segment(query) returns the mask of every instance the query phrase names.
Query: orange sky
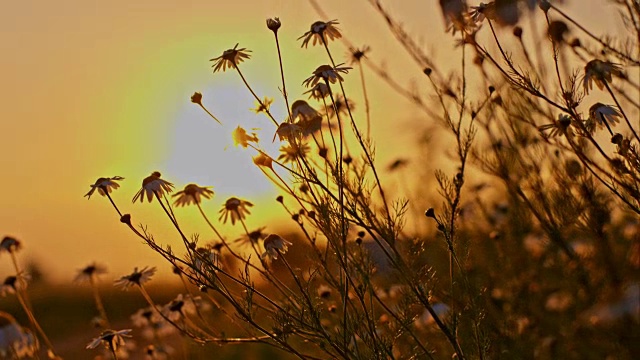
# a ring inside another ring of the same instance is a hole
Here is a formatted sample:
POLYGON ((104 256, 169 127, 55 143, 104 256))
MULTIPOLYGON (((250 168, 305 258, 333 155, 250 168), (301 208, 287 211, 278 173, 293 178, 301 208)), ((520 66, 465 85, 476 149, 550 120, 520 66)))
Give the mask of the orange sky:
MULTIPOLYGON (((289 93, 294 99, 302 96, 301 82, 317 66, 326 61, 320 48, 300 49, 297 40, 318 17, 305 0, 171 1, 167 0, 59 1, 22 0, 5 3, 0 18, 0 41, 2 45, 0 99, 0 132, 2 139, 0 194, 0 236, 10 235, 21 239, 26 247, 20 257, 21 261, 37 260, 56 281, 72 280, 75 270, 94 260, 106 264, 115 278, 138 266, 163 264, 121 224, 106 198, 97 196, 89 201, 82 197, 96 177, 120 175, 126 178, 114 197, 124 212, 132 213, 134 222, 144 222, 158 238, 177 244, 178 238, 156 203, 130 204, 143 178, 156 169, 179 189, 189 182, 213 186, 216 196, 204 206, 214 219, 226 197, 237 196, 255 202, 249 227, 267 226, 277 229, 278 219, 287 218, 274 204, 275 191, 251 162, 249 152, 228 147, 230 130, 237 122, 249 127, 270 127, 270 121, 249 111, 255 104, 234 73, 211 74, 209 59, 238 43, 253 50, 253 59, 241 65, 259 96, 278 97, 279 76, 272 35, 265 27, 265 18, 279 15, 283 22, 281 37, 289 93), (195 90, 204 93, 204 103, 229 126, 221 128, 188 100, 195 90)), ((419 75, 419 69, 409 61, 385 28, 383 22, 365 1, 320 1, 352 41, 373 46, 372 58, 385 62, 402 81, 419 75)), ((371 99, 384 99, 384 103, 372 102, 378 147, 382 162, 404 154, 407 150, 391 144, 416 140, 407 125, 414 115, 406 103, 372 78, 371 99)), ((393 12, 436 53, 446 55, 452 42, 448 35, 445 47, 437 45, 443 36, 441 14, 434 1, 394 1, 393 12)), ((184 219, 190 233, 200 232, 203 239, 209 239, 209 233, 192 208, 178 210, 178 217, 184 219)), ((0 277, 9 274, 8 257, 0 256, 0 277)), ((272 111, 283 118, 286 111, 278 99, 272 111)), ((225 227, 225 233, 234 239, 241 230, 225 227)), ((339 60, 344 58, 345 48, 335 45, 339 60)), ((355 71, 353 89, 359 85, 355 71)), ((356 91, 355 102, 362 104, 356 91)))

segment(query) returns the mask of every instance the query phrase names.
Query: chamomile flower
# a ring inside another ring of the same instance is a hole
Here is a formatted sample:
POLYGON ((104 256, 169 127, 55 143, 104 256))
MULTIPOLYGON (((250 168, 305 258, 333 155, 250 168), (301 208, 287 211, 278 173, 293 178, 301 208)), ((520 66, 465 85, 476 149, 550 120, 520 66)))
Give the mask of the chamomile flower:
POLYGON ((151 326, 156 323, 164 320, 161 317, 153 308, 148 306, 140 309, 130 316, 131 321, 135 327, 142 327, 151 326))
POLYGON ((297 159, 306 157, 307 153, 310 151, 310 147, 304 143, 288 143, 290 144, 281 146, 280 150, 281 154, 278 156, 278 160, 284 163, 295 162, 297 159))
POLYGON ((312 87, 307 91, 303 93, 308 94, 310 99, 314 99, 320 101, 325 98, 329 96, 330 92, 329 88, 326 84, 319 82, 317 84, 312 87))
POLYGON ((244 244, 256 244, 267 236, 264 232, 265 227, 259 227, 259 228, 248 233, 235 240, 234 242, 244 244))
POLYGON ((244 148, 248 147, 250 142, 254 143, 258 143, 259 139, 255 133, 249 133, 242 127, 238 126, 232 133, 232 136, 235 146, 241 146, 244 148))
POLYGON ((209 60, 214 62, 212 66, 214 73, 220 71, 224 72, 228 69, 235 69, 237 65, 246 59, 250 58, 249 50, 245 48, 237 48, 239 44, 236 44, 233 49, 229 49, 224 51, 222 55, 218 57, 209 60))
POLYGON ((97 337, 92 340, 86 347, 86 349, 93 349, 97 347, 102 344, 113 352, 117 351, 118 347, 125 345, 125 337, 131 337, 131 329, 118 330, 118 331, 108 329, 104 331, 97 337))
POLYGON ((254 205, 250 202, 239 199, 235 197, 230 197, 225 203, 220 211, 220 220, 225 224, 230 217, 230 219, 233 226, 236 221, 245 219, 247 215, 251 212, 247 209, 254 205))
POLYGON ((19 282, 16 276, 8 276, 8 278, 7 276, 1 285, 0 283, 0 295, 4 297, 11 294, 15 294, 17 290, 19 282))
POLYGON ((174 185, 171 183, 161 178, 161 172, 155 171, 149 176, 145 178, 142 182, 142 187, 135 195, 131 201, 135 203, 138 199, 143 203, 145 194, 146 194, 148 202, 151 202, 154 196, 154 195, 161 196, 166 192, 170 194, 173 190, 174 185))
POLYGON ((274 100, 270 98, 266 97, 261 101, 258 101, 255 109, 250 109, 256 113, 256 114, 260 113, 265 112, 265 113, 269 111, 270 107, 274 100))
POLYGON ((16 276, 14 275, 7 276, 0 286, 0 296, 5 296, 9 294, 16 294, 17 290, 22 290, 26 288, 31 277, 23 272, 22 272, 16 276))
POLYGON ((252 158, 253 161, 255 165, 270 168, 268 169, 273 169, 272 167, 273 159, 267 155, 261 152, 259 154, 253 157, 252 158))
POLYGON ((323 118, 320 114, 316 116, 305 120, 301 120, 296 123, 300 129, 300 131, 303 137, 306 137, 315 133, 322 130, 323 118))
POLYGON ((482 2, 477 6, 471 6, 471 10, 469 13, 470 19, 475 23, 480 23, 486 18, 493 21, 497 20, 496 10, 495 3, 491 2, 487 4, 482 2))
POLYGON ((348 115, 348 110, 354 111, 355 107, 354 102, 340 94, 338 94, 334 100, 334 106, 329 106, 327 109, 327 115, 331 118, 335 117, 337 112, 338 115, 348 115))
POLYGON ((178 207, 184 206, 192 204, 201 204, 202 198, 209 199, 213 196, 214 192, 210 188, 212 187, 201 187, 192 183, 185 186, 183 190, 179 191, 172 196, 177 199, 175 200, 174 205, 178 207))
POLYGON ((197 247, 194 256, 193 263, 195 268, 201 272, 215 273, 220 266, 219 261, 219 251, 215 250, 210 245, 205 247, 197 247))
POLYGON ((114 282, 115 286, 118 286, 125 290, 131 287, 136 286, 140 286, 146 282, 148 282, 155 273, 157 268, 153 267, 145 267, 140 270, 136 267, 132 273, 128 275, 123 276, 119 279, 114 282))
POLYGON ((347 74, 352 67, 340 66, 344 64, 339 64, 334 67, 330 65, 320 65, 317 69, 313 71, 313 75, 305 80, 303 83, 303 85, 309 88, 314 86, 322 81, 326 83, 330 83, 334 84, 339 81, 343 82, 344 80, 340 73, 347 74))
POLYGON ((18 240, 14 238, 9 236, 5 236, 0 243, 0 253, 5 252, 11 253, 14 252, 19 251, 22 247, 22 243, 18 240))
POLYGON ((110 193, 121 186, 115 181, 120 181, 125 178, 118 176, 113 176, 115 177, 98 178, 94 184, 90 185, 91 189, 85 196, 89 199, 97 189, 100 196, 106 196, 107 193, 110 193))
POLYGON ((565 114, 560 114, 557 119, 554 123, 542 125, 537 128, 542 132, 548 137, 554 137, 560 135, 565 135, 569 137, 573 135, 573 133, 570 127, 572 122, 570 117, 565 114))
POLYGON ((584 90, 587 95, 593 87, 593 82, 601 90, 605 88, 605 84, 612 82, 612 75, 619 75, 622 71, 621 67, 617 64, 612 63, 608 61, 603 61, 595 59, 588 62, 585 67, 584 71, 583 84, 584 90))
POLYGON ((614 126, 615 124, 619 123, 619 120, 622 116, 620 112, 614 107, 609 105, 605 105, 598 102, 591 106, 589 110, 589 119, 595 122, 601 128, 605 126, 611 131, 610 126, 614 126))
POLYGON ((328 43, 328 40, 332 40, 341 38, 342 36, 339 30, 335 25, 339 24, 336 20, 332 20, 327 22, 321 21, 316 21, 310 26, 310 30, 297 39, 303 39, 301 47, 307 47, 310 41, 314 47, 317 44, 324 45, 328 43))
MULTIPOLYGON (((311 106, 304 100, 296 100, 291 106, 291 121, 298 119, 304 120, 313 118, 319 115, 319 112, 311 106)), ((326 89, 326 85, 320 83, 319 85, 324 85, 326 89)))
POLYGON ((326 299, 330 298, 332 293, 332 289, 328 286, 324 284, 322 284, 318 287, 317 292, 318 296, 324 299, 326 299))
POLYGON ((196 308, 197 306, 192 299, 185 299, 182 293, 177 296, 177 297, 167 304, 162 308, 162 312, 166 317, 172 321, 177 321, 186 316, 191 315, 196 313, 196 308))
POLYGON ((299 125, 286 122, 281 123, 276 131, 276 135, 278 136, 280 141, 286 140, 291 142, 298 138, 301 134, 302 130, 299 125))
POLYGON ((351 64, 355 64, 360 63, 363 58, 366 58, 366 54, 370 51, 370 47, 368 46, 364 46, 361 48, 354 48, 352 47, 349 49, 350 61, 351 64))
POLYGON ((451 22, 454 22, 463 17, 467 9, 466 4, 464 0, 440 0, 440 6, 442 11, 446 27, 450 26, 451 22))
POLYGON ((75 278, 73 282, 93 282, 99 275, 106 274, 107 270, 106 266, 93 262, 82 269, 78 270, 78 273, 75 278))
POLYGON ((269 260, 277 260, 279 254, 283 254, 287 252, 288 246, 292 246, 292 243, 275 234, 270 234, 264 239, 263 244, 265 251, 262 255, 263 258, 269 260))
POLYGON ((5 359, 14 359, 31 358, 37 354, 39 346, 37 339, 31 332, 19 325, 15 319, 8 313, 0 311, 0 358, 5 359))

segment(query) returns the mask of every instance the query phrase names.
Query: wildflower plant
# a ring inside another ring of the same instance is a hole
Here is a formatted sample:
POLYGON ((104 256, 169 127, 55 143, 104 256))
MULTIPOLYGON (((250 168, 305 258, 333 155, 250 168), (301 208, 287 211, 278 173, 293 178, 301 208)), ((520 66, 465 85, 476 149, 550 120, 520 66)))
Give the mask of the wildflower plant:
MULTIPOLYGON (((368 2, 384 18, 387 28, 418 67, 424 89, 415 91, 397 82, 389 71, 373 63, 369 47, 356 48, 337 26, 337 20, 315 22, 298 39, 303 50, 318 53, 317 63, 307 79, 296 79, 306 99, 289 97, 278 36, 291 30, 279 18, 266 19, 266 29, 274 35, 281 81, 281 98, 259 97, 239 67, 254 66, 251 51, 238 45, 211 59, 214 77, 232 69, 257 103, 252 110, 263 117, 261 128, 271 131, 281 153, 271 153, 256 134, 237 126, 232 138, 281 192, 274 203, 295 229, 295 234, 275 234, 268 223, 248 230, 253 202, 233 195, 220 205, 216 222, 201 204, 206 200, 218 203, 211 188, 190 183, 173 195, 174 207, 197 206, 215 241, 202 245, 198 236, 186 237, 186 226, 168 199, 175 186, 155 172, 145 179, 132 202, 157 200, 183 243, 179 248, 157 240, 144 226, 133 226, 131 214, 121 212, 115 202, 121 177, 99 178, 86 196, 97 193, 109 199, 122 222, 153 251, 162 256, 181 279, 186 292, 160 307, 146 287, 156 269, 145 267, 115 281, 117 286, 138 289, 149 306, 134 317, 138 328, 151 325, 155 336, 163 323, 197 344, 262 343, 302 359, 477 358, 558 358, 618 356, 631 359, 636 349, 624 334, 639 331, 638 310, 624 309, 618 319, 606 311, 611 306, 625 306, 638 287, 640 216, 640 157, 638 153, 639 79, 630 75, 640 64, 636 42, 626 46, 599 37, 562 10, 557 1, 498 1, 468 6, 466 1, 440 1, 445 23, 451 30, 459 65, 451 77, 426 53, 379 1, 368 2), (375 141, 364 74, 365 69, 421 110, 424 122, 448 138, 446 165, 430 177, 440 196, 400 198, 385 173, 419 171, 414 164, 428 162, 399 158, 383 170, 376 162, 375 141), (360 83, 364 115, 355 106, 343 83, 360 83), (245 233, 232 242, 218 228, 228 222, 245 233), (346 45, 353 68, 335 60, 340 41, 346 45), (526 16, 542 23, 545 29, 524 30, 519 24, 526 16), (279 118, 271 112, 271 105, 283 101, 288 114, 279 118), (205 301, 227 322, 213 321, 204 310, 205 301), (533 49, 526 36, 539 40, 533 49)), ((616 1, 631 39, 640 37, 640 10, 633 1, 616 1)), ((117 346, 130 332, 106 330, 89 345, 105 344, 115 359, 117 346)), ((154 354, 168 348, 156 335, 148 348, 154 354)), ((221 124, 202 104, 203 94, 196 92, 190 99, 221 124)), ((4 240, 0 249, 12 253, 18 245, 4 240)))

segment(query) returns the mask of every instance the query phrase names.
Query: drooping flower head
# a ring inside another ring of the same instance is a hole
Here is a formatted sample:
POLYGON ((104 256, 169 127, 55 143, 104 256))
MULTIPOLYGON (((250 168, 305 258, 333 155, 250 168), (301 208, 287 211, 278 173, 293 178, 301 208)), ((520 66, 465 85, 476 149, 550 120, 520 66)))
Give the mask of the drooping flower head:
POLYGON ((493 21, 497 20, 496 8, 494 1, 487 4, 482 2, 477 6, 471 6, 471 10, 469 13, 470 19, 475 23, 480 23, 486 18, 493 21))
POLYGON ((550 22, 547 33, 552 40, 556 43, 564 43, 565 35, 569 32, 569 28, 565 22, 556 20, 550 22))
POLYGON ((321 82, 318 82, 318 83, 309 89, 309 90, 303 93, 308 94, 309 94, 309 98, 321 101, 325 98, 329 96, 330 92, 330 91, 329 87, 325 84, 321 82))
POLYGON ((256 244, 267 236, 264 232, 265 227, 259 227, 259 228, 250 232, 235 240, 234 242, 239 243, 237 242, 244 244, 256 244))
POLYGON ((243 128, 239 126, 232 132, 232 136, 235 146, 241 146, 246 149, 250 142, 257 143, 259 140, 254 132, 250 134, 243 128))
POLYGON ((622 71, 621 67, 617 64, 612 63, 608 61, 603 61, 595 59, 588 62, 585 67, 585 72, 583 82, 584 91, 588 94, 593 87, 592 83, 595 83, 597 87, 601 90, 604 88, 606 83, 611 83, 612 79, 612 75, 620 75, 622 71))
POLYGON ((343 82, 344 80, 340 74, 340 73, 347 74, 352 67, 340 66, 344 64, 339 64, 334 67, 330 65, 320 65, 317 69, 313 71, 313 75, 305 80, 303 83, 304 86, 309 87, 313 87, 321 81, 334 84, 339 81, 343 82))
POLYGON ((214 58, 209 60, 214 62, 212 66, 214 73, 220 71, 224 72, 228 69, 235 69, 237 65, 246 59, 249 59, 251 50, 247 50, 246 48, 237 48, 239 44, 237 44, 231 49, 225 50, 221 56, 214 58))
POLYGON ((155 194, 159 197, 165 193, 163 192, 172 193, 174 185, 166 180, 161 179, 161 172, 155 171, 149 176, 145 178, 142 182, 142 187, 135 195, 131 201, 135 203, 138 199, 143 203, 145 193, 146 194, 148 202, 151 202, 155 194))
POLYGON ((20 250, 22 247, 22 243, 18 240, 17 239, 10 236, 5 236, 0 243, 0 253, 5 252, 5 251, 9 253, 15 252, 20 250))
POLYGON ((297 100, 292 103, 291 108, 291 123, 297 119, 305 120, 313 118, 319 115, 319 112, 311 106, 304 100, 297 100))
POLYGON ((446 32, 451 32, 455 35, 459 31, 466 33, 472 32, 476 25, 469 15, 467 5, 465 0, 440 0, 440 4, 445 24, 446 32))
POLYGON ((113 176, 115 177, 98 178, 94 184, 90 185, 91 189, 85 196, 89 199, 96 190, 98 190, 98 193, 102 196, 106 196, 107 193, 111 193, 113 189, 114 190, 121 186, 115 181, 120 181, 125 178, 118 176, 113 176))
POLYGON ((268 260, 276 260, 279 254, 283 254, 287 252, 288 246, 292 246, 292 243, 275 234, 269 234, 264 240, 263 244, 265 251, 262 255, 262 257, 268 260))
POLYGON ((286 140, 290 142, 294 142, 301 134, 301 129, 299 125, 286 122, 284 122, 279 125, 274 136, 274 140, 276 135, 278 136, 280 141, 286 140))
POLYGON ((122 288, 126 290, 130 287, 136 286, 140 286, 146 282, 149 281, 156 271, 156 267, 145 267, 140 270, 136 267, 132 273, 128 275, 123 276, 119 279, 114 282, 114 285, 122 288))
POLYGON ((250 202, 239 199, 235 197, 230 197, 225 203, 220 211, 220 220, 225 224, 230 217, 232 225, 234 225, 236 221, 245 219, 246 215, 250 214, 249 207, 254 205, 250 202))
POLYGON ((175 200, 174 205, 178 207, 184 206, 192 204, 200 204, 202 200, 202 197, 209 199, 213 196, 214 192, 210 188, 212 187, 201 187, 192 183, 185 186, 183 190, 179 191, 172 196, 177 199, 175 200))
POLYGON ((339 30, 335 25, 339 24, 337 20, 332 20, 327 22, 321 21, 317 21, 312 24, 309 31, 302 35, 298 40, 303 39, 301 47, 307 47, 311 40, 314 47, 317 44, 324 45, 328 43, 328 40, 332 40, 341 38, 342 36, 339 30))
POLYGON ((103 265, 94 262, 79 270, 73 282, 91 282, 95 281, 96 277, 103 274, 107 274, 107 268, 103 265))
POLYGON ((619 120, 622 116, 620 112, 614 107, 609 105, 605 105, 599 102, 592 105, 589 110, 589 120, 594 122, 601 128, 605 126, 610 129, 610 126, 614 126, 615 124, 619 123, 619 120))

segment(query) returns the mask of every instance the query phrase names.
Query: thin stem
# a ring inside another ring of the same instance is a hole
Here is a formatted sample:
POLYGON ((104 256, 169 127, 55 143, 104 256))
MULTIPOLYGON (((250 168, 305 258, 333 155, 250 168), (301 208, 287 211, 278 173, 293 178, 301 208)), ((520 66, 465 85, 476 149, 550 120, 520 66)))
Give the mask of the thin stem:
POLYGON ((221 121, 210 112, 203 104, 199 103, 198 105, 213 119, 221 125, 222 125, 221 121))
POLYGON ((110 195, 107 191, 104 191, 104 192, 115 209, 120 217, 122 217, 122 214, 117 206, 113 200, 110 195))
POLYGON ((369 141, 371 138, 371 124, 370 107, 365 80, 365 78, 362 63, 358 61, 359 72, 365 105, 366 123, 367 127, 366 128, 366 136, 369 141))
POLYGON ((191 247, 186 237, 179 226, 174 216, 167 208, 164 204, 157 191, 154 191, 154 195, 155 195, 162 208, 170 219, 172 223, 179 233, 180 234, 186 249, 188 253, 191 253, 191 247))
MULTIPOLYGON (((611 89, 607 81, 602 81, 602 82, 614 101, 616 105, 620 111, 622 115, 634 136, 636 140, 640 142, 640 138, 639 138, 630 121, 624 111, 621 105, 618 101, 617 98, 611 89)), ((606 121, 604 121, 605 123, 606 125, 606 121)))
POLYGON ((286 82, 285 82, 283 66, 280 46, 279 44, 279 40, 277 32, 274 31, 275 40, 278 53, 279 65, 283 89, 282 90, 289 117, 290 118, 292 122, 291 115, 291 111, 288 100, 288 94, 286 90, 286 82))
POLYGON ((273 116, 267 107, 263 102, 256 94, 245 78, 239 67, 235 64, 234 65, 234 66, 241 78, 243 82, 250 92, 254 97, 259 104, 261 108, 264 108, 266 113, 276 126, 278 128, 279 124, 275 118, 273 116))
POLYGON ((95 275, 91 275, 89 279, 96 307, 100 315, 104 322, 104 328, 111 328, 111 326, 107 316, 106 311, 103 304, 96 281, 95 275))
POLYGON ((40 335, 45 344, 48 349, 50 359, 51 358, 57 358, 54 348, 51 342, 46 334, 36 319, 32 311, 27 304, 20 291, 16 289, 16 296, 18 300, 26 314, 30 322, 35 328, 40 335))

